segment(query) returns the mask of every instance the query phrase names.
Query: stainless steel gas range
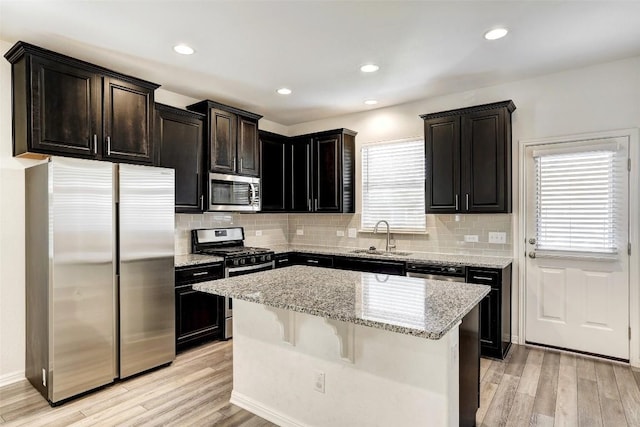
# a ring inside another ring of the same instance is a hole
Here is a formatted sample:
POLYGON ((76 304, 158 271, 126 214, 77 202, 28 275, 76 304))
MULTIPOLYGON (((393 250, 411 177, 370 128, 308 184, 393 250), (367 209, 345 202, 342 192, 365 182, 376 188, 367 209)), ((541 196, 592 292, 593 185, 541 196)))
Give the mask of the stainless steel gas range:
MULTIPOLYGON (((192 230, 192 253, 214 255, 224 257, 224 277, 232 277, 267 270, 274 269, 274 252, 268 249, 249 247, 244 246, 244 229, 240 227, 201 229, 192 230)), ((222 334, 225 340, 232 337, 232 298, 225 298, 223 330, 222 334)))

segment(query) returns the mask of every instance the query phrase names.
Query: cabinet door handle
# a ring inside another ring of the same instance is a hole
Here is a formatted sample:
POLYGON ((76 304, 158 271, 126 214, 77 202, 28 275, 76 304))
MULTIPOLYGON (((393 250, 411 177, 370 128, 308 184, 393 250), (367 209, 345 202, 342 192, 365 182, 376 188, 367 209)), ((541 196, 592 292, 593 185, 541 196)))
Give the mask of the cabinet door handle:
POLYGON ((204 272, 193 273, 192 276, 197 277, 195 276, 200 276, 207 275, 208 273, 208 271, 204 271, 204 272))
POLYGON ((239 171, 241 172, 243 169, 243 159, 241 156, 240 161, 240 166, 239 171))
POLYGON ((492 277, 482 276, 472 276, 472 279, 477 280, 484 280, 493 281, 493 279, 492 277))
POLYGON ((204 211, 203 195, 201 195, 200 198, 200 210, 204 211))
POLYGON ((312 210, 312 205, 311 198, 309 198, 308 201, 308 211, 311 212, 312 210))
POLYGON ((458 198, 458 194, 455 194, 455 210, 457 211, 459 208, 458 198))
POLYGON ((107 143, 107 155, 110 156, 111 154, 111 140, 110 136, 108 136, 106 137, 107 143))
POLYGON ((469 208, 469 195, 470 194, 466 193, 466 209, 468 212, 469 208))
POLYGON ((283 258, 279 260, 280 263, 284 262, 288 262, 290 260, 287 258, 283 258))
POLYGON ((317 260, 309 260, 308 258, 307 263, 317 264, 320 262, 317 260))
POLYGON ((236 159, 234 156, 233 161, 233 166, 232 168, 235 172, 236 168, 236 159))
POLYGON ((97 154, 97 144, 98 146, 97 138, 97 134, 94 134, 93 137, 93 150, 94 154, 97 154))
POLYGON ((316 197, 315 202, 315 211, 319 210, 318 209, 318 200, 316 197))

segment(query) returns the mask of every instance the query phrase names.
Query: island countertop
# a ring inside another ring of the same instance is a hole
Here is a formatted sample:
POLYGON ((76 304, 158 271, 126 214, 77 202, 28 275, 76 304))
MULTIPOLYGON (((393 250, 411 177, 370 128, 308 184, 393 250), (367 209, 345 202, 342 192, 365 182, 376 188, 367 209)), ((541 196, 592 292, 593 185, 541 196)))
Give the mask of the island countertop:
POLYGON ((429 339, 439 339, 450 330, 490 292, 490 286, 453 282, 438 281, 416 278, 305 266, 292 266, 283 268, 218 280, 198 283, 193 285, 194 290, 223 296, 283 309, 429 339))

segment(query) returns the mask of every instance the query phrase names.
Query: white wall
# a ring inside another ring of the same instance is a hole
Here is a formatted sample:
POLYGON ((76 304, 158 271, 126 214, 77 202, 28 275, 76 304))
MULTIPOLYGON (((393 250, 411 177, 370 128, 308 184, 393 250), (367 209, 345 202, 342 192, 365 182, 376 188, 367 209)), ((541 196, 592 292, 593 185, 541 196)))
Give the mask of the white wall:
MULTIPOLYGON (((517 140, 640 126, 640 57, 629 59, 507 84, 424 100, 418 102, 286 127, 264 119, 260 121, 261 128, 286 135, 294 135, 333 128, 346 127, 358 131, 357 148, 367 142, 415 137, 421 138, 423 133, 420 114, 509 99, 513 99, 517 107, 513 117, 514 163, 514 179, 517 184, 517 140)), ((24 169, 35 161, 11 158, 11 112, 10 63, 0 58, 0 316, 0 384, 22 376, 24 365, 24 169)), ((181 107, 197 100, 160 89, 156 93, 157 101, 181 107)), ((517 185, 514 185, 513 235, 517 236, 517 185)), ((5 53, 12 45, 0 40, 0 51, 5 53)), ((514 305, 514 318, 513 331, 517 330, 517 305, 514 305)), ((514 281, 514 301, 517 301, 517 282, 514 281)), ((513 275, 517 280, 517 264, 513 275)), ((359 166, 359 154, 356 159, 359 166)))

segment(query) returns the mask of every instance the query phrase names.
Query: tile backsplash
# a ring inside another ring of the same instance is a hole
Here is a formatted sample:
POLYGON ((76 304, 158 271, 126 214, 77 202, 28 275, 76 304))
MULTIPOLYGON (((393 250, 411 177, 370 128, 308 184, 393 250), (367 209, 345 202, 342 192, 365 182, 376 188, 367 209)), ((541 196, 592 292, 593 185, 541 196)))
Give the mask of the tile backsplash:
MULTIPOLYGON (((367 232, 356 232, 356 238, 350 238, 348 232, 350 228, 358 230, 360 226, 360 214, 250 214, 228 213, 206 213, 202 214, 176 214, 175 254, 185 254, 191 252, 190 229, 241 226, 245 228, 245 245, 250 246, 270 246, 280 244, 293 244, 367 248, 371 246, 384 249, 386 239, 383 232, 377 235, 367 232)), ((427 232, 423 234, 407 234, 391 233, 399 251, 414 251, 496 256, 512 256, 512 214, 461 214, 459 215, 427 215, 427 232), (506 236, 506 244, 487 243, 489 232, 504 232, 506 236), (465 242, 464 235, 478 236, 478 242, 465 242)))

